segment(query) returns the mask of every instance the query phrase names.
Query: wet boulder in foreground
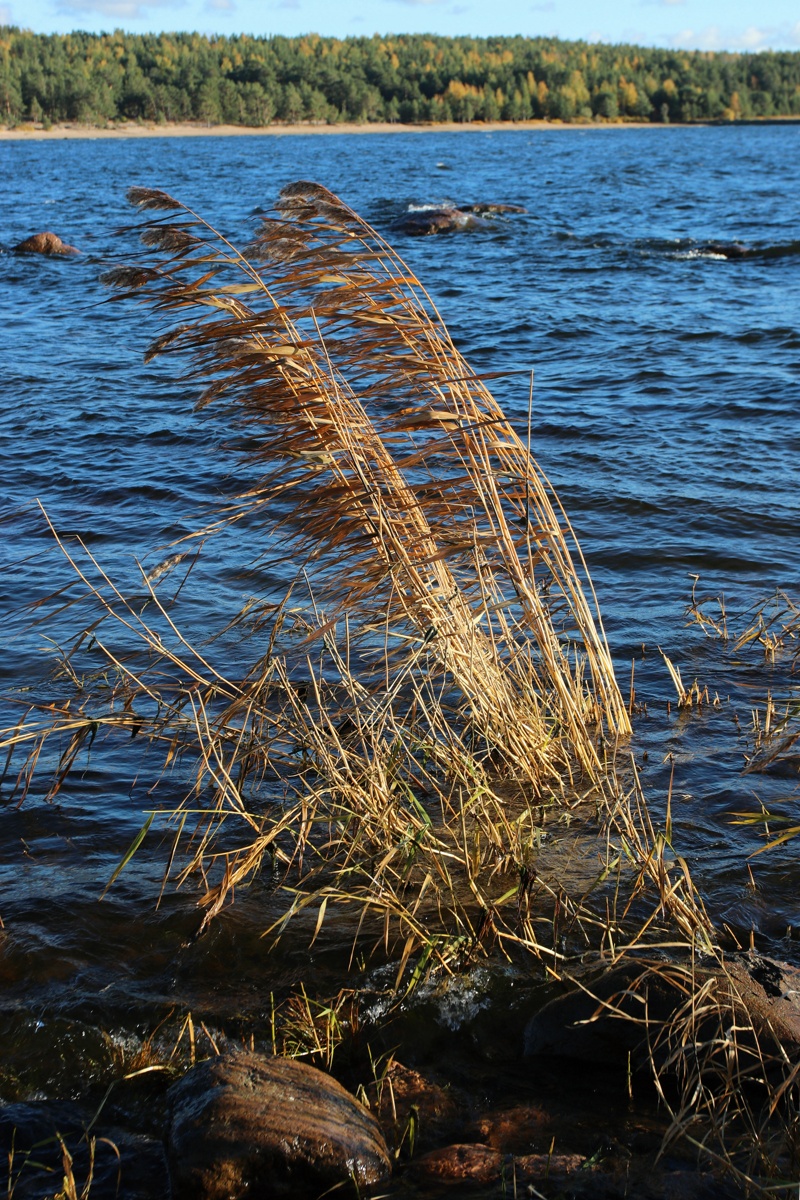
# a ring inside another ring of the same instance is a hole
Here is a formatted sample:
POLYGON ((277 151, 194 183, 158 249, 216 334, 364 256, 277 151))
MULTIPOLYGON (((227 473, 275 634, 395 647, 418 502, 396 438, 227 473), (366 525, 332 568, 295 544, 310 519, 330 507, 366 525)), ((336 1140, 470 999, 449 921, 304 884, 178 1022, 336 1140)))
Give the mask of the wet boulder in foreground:
POLYGON ((171 1119, 167 1149, 174 1200, 230 1200, 286 1197, 314 1199, 335 1186, 339 1195, 367 1190, 389 1176, 391 1168, 386 1144, 375 1118, 331 1077, 308 1065, 291 1060, 242 1052, 221 1055, 194 1068, 170 1089, 171 1119))
POLYGON ((81 253, 77 248, 62 241, 60 237, 51 231, 46 231, 34 234, 16 245, 12 249, 13 253, 22 254, 36 254, 48 256, 69 256, 81 253))

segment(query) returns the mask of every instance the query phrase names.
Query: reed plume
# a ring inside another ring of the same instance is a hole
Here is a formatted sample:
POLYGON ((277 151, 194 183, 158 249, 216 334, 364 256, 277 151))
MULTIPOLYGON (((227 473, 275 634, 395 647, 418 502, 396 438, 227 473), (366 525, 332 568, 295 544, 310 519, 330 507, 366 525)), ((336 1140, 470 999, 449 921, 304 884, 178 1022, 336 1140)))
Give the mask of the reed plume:
MULTIPOLYGON (((499 900, 512 905, 518 892, 502 882, 509 869, 527 878, 549 812, 591 804, 601 842, 607 818, 624 838, 637 892, 646 878, 691 937, 708 926, 687 881, 670 884, 636 781, 622 786, 614 774, 614 750, 630 728, 580 548, 554 491, 530 455, 530 419, 524 442, 455 347, 428 294, 387 243, 340 200, 317 184, 289 186, 243 252, 195 213, 163 192, 135 187, 129 199, 151 217, 141 230, 147 261, 111 270, 106 281, 180 323, 166 329, 146 353, 188 357, 191 376, 204 384, 198 406, 219 402, 246 428, 256 480, 204 530, 237 523, 248 554, 296 571, 289 588, 248 603, 236 622, 249 625, 257 650, 249 670, 222 669, 186 640, 156 590, 162 569, 144 580, 145 607, 122 594, 84 547, 61 545, 94 605, 90 630, 62 660, 62 676, 81 681, 78 704, 42 702, 3 745, 30 750, 19 777, 23 796, 45 745, 55 732, 67 738, 48 794, 53 796, 99 730, 130 733, 159 751, 162 772, 188 762, 193 782, 172 816, 179 828, 168 871, 186 855, 178 881, 199 872, 207 886, 203 899, 209 920, 266 856, 300 873, 288 915, 313 902, 357 903, 408 933, 407 946, 430 945, 430 921, 448 940, 500 936, 499 900), (127 655, 103 640, 104 616, 134 642, 127 655), (76 661, 90 644, 103 660, 100 672, 76 661), (201 830, 182 840, 191 813, 201 830)), ((547 884, 537 875, 545 906, 563 907, 563 878, 547 884)), ((538 950, 527 891, 523 915, 523 944, 538 950)), ((598 852, 614 857, 606 839, 598 852)))
POLYGON ((383 239, 339 199, 317 184, 299 183, 283 189, 275 217, 264 219, 253 243, 242 254, 195 214, 163 193, 133 188, 129 198, 141 208, 169 213, 143 229, 143 242, 172 256, 148 268, 112 272, 111 281, 134 289, 161 312, 192 315, 191 321, 165 333, 147 353, 188 354, 207 384, 199 404, 222 400, 235 409, 259 444, 251 459, 265 472, 226 520, 256 514, 273 527, 264 534, 264 549, 280 537, 280 555, 303 562, 324 601, 328 626, 348 619, 350 635, 389 693, 423 646, 461 697, 464 717, 488 744, 534 787, 578 769, 592 776, 599 770, 598 735, 629 733, 629 719, 616 680, 580 549, 552 488, 485 385, 457 351, 435 307, 415 276, 383 239))

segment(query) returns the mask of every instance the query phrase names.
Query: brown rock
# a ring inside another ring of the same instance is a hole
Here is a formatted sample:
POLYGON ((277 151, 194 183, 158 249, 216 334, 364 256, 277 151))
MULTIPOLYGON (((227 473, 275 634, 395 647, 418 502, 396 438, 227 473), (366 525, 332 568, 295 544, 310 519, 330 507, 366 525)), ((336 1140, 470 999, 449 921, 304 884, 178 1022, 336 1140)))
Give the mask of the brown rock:
POLYGON ((726 960, 725 964, 735 1002, 744 1009, 760 1039, 775 1042, 794 1058, 800 1050, 800 970, 787 964, 777 962, 755 953, 750 953, 726 960))
POLYGON ((221 1055, 194 1068, 169 1091, 172 1118, 167 1147, 174 1200, 230 1200, 285 1197, 317 1197, 329 1189, 352 1183, 359 1189, 368 1188, 389 1176, 391 1165, 383 1136, 374 1117, 331 1077, 313 1067, 291 1060, 245 1052, 221 1055))
POLYGON ((405 232, 417 236, 425 236, 492 227, 490 222, 472 213, 453 207, 444 207, 436 209, 421 209, 408 214, 404 223, 405 232))
POLYGON ((521 1186, 530 1183, 541 1185, 548 1183, 561 1188, 581 1171, 581 1182, 591 1186, 596 1174, 593 1168, 587 1167, 585 1157, 575 1154, 534 1154, 518 1157, 507 1155, 482 1144, 455 1144, 428 1153, 414 1162, 412 1172, 416 1180, 427 1185, 485 1187, 502 1183, 510 1192, 514 1181, 521 1186))
POLYGON ((76 255, 81 252, 75 247, 65 243, 54 232, 48 231, 34 234, 13 247, 13 252, 20 254, 37 254, 49 256, 54 255, 63 256, 76 255))
POLYGON ((429 1184, 485 1186, 500 1181, 507 1156, 487 1146, 478 1144, 456 1144, 429 1152, 414 1161, 412 1171, 416 1179, 429 1184))
POLYGON ((552 1124, 549 1114, 537 1105, 521 1104, 512 1108, 484 1113, 474 1121, 469 1131, 470 1135, 475 1135, 475 1139, 494 1149, 505 1153, 524 1154, 531 1149, 533 1143, 540 1142, 546 1135, 552 1124))
POLYGON ((600 1173, 597 1169, 587 1164, 587 1160, 580 1154, 532 1154, 518 1157, 513 1160, 514 1171, 518 1182, 540 1184, 549 1183, 555 1186, 561 1186, 578 1173, 582 1173, 583 1181, 587 1183, 595 1182, 600 1173))

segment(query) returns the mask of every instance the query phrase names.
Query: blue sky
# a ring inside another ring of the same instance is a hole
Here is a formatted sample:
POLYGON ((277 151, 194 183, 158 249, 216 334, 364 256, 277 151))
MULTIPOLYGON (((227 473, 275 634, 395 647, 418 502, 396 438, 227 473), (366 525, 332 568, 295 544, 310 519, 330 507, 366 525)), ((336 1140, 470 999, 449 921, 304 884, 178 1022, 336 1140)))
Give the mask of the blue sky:
POLYGON ((601 6, 594 0, 403 0, 151 0, 0 0, 0 23, 14 23, 38 32, 65 32, 76 29, 97 31, 121 28, 132 31, 193 30, 204 32, 294 35, 313 31, 338 36, 415 32, 488 36, 494 34, 554 35, 565 38, 625 42, 680 48, 747 50, 800 48, 800 10, 796 0, 765 0, 758 5, 742 0, 612 0, 601 6))

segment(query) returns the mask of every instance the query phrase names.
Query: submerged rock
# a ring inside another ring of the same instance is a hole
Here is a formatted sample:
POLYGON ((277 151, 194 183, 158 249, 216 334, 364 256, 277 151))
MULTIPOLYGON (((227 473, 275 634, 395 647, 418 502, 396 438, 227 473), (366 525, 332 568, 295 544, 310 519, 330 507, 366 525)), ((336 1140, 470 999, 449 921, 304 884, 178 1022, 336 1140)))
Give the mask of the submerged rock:
POLYGON ((767 259, 797 256, 800 252, 800 242, 781 243, 757 246, 748 246, 739 242, 732 242, 712 241, 699 246, 699 253, 724 258, 730 260, 757 259, 767 259))
POLYGON ((518 1104, 513 1107, 485 1112, 474 1120, 469 1130, 476 1140, 496 1150, 517 1155, 528 1153, 534 1143, 540 1143, 546 1138, 553 1126, 552 1116, 538 1104, 518 1104))
POLYGON ((169 1090, 172 1115, 168 1141, 168 1155, 174 1200, 238 1200, 245 1197, 316 1197, 333 1188, 367 1189, 389 1176, 391 1165, 384 1138, 374 1117, 329 1075, 297 1061, 244 1052, 221 1055, 194 1068, 169 1090))
POLYGON ((421 1182, 430 1184, 486 1186, 501 1180, 506 1155, 487 1146, 479 1144, 455 1144, 431 1151, 415 1160, 411 1169, 412 1175, 421 1182))
POLYGON ((715 241, 705 244, 700 247, 700 252, 706 254, 710 254, 732 260, 753 257, 758 253, 747 246, 740 243, 727 243, 715 241))
POLYGON ((501 1152, 483 1144, 454 1144, 428 1153, 415 1160, 411 1172, 416 1180, 427 1185, 451 1186, 484 1188, 496 1184, 503 1186, 506 1193, 511 1192, 515 1182, 522 1187, 528 1184, 548 1185, 559 1191, 581 1173, 580 1182, 588 1186, 595 1196, 599 1194, 597 1190, 597 1171, 588 1164, 584 1156, 575 1154, 533 1154, 516 1157, 501 1152))
POLYGON ((47 231, 34 234, 13 247, 11 252, 19 254, 36 254, 48 256, 67 256, 76 255, 81 252, 75 247, 63 242, 61 238, 51 231, 47 231))
POLYGON ((393 1060, 381 1081, 370 1088, 370 1105, 380 1120, 389 1142, 394 1147, 398 1147, 408 1134, 410 1120, 415 1122, 414 1144, 420 1150, 425 1150, 452 1138, 463 1128, 469 1109, 469 1099, 451 1086, 446 1088, 416 1071, 393 1060))
POLYGON ((629 1054, 635 1057, 640 1050, 646 1051, 647 1035, 645 1016, 651 1024, 669 1019, 678 1006, 679 993, 667 985, 642 962, 630 962, 606 971, 548 1002, 527 1024, 524 1036, 524 1053, 527 1058, 541 1056, 574 1059, 598 1066, 626 1066, 629 1054))
POLYGON ((455 1144, 427 1153, 411 1163, 410 1174, 416 1183, 430 1189, 453 1188, 456 1195, 474 1190, 499 1196, 526 1195, 574 1200, 628 1200, 635 1196, 639 1200, 735 1200, 741 1192, 727 1181, 708 1171, 699 1170, 696 1163, 679 1163, 649 1156, 638 1164, 610 1148, 607 1154, 600 1151, 588 1158, 581 1154, 553 1152, 518 1155, 504 1154, 484 1144, 455 1144))

